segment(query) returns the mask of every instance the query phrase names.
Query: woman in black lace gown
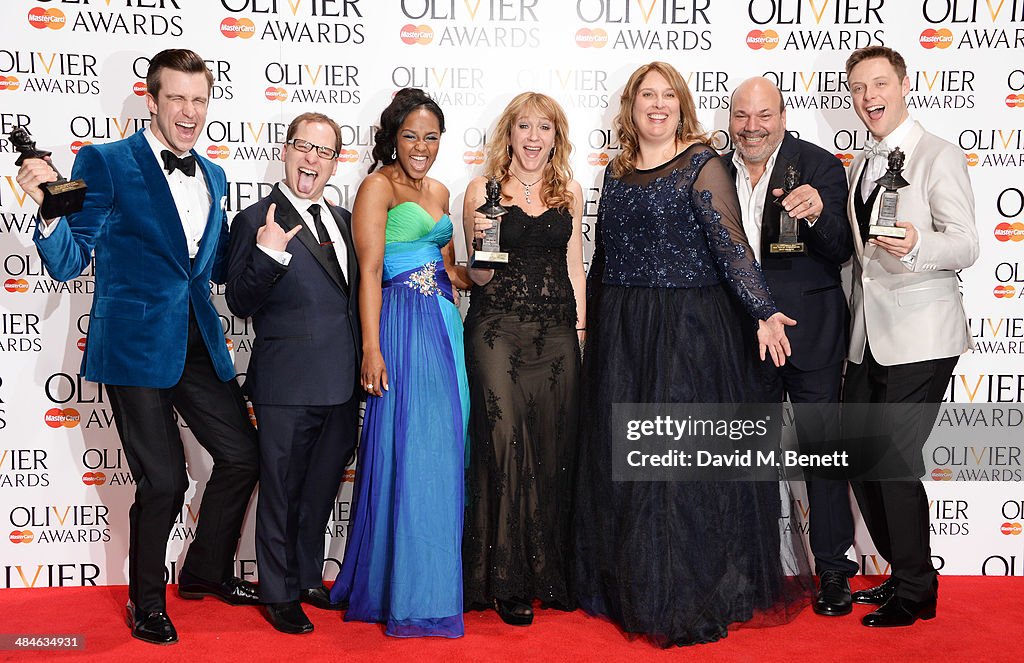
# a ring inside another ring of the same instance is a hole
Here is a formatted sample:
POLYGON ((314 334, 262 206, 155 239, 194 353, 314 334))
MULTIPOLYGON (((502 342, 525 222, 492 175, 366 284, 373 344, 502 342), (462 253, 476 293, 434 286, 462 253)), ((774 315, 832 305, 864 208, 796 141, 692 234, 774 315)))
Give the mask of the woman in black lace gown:
POLYGON ((789 351, 782 326, 793 322, 778 312, 744 236, 734 183, 716 153, 705 144, 686 84, 671 65, 655 62, 637 69, 626 84, 615 126, 623 149, 606 171, 598 215, 597 248, 588 278, 588 342, 583 381, 580 452, 574 520, 575 588, 579 605, 592 614, 608 615, 628 633, 644 634, 660 646, 709 642, 725 636, 730 625, 740 622, 775 623, 786 620, 808 601, 814 586, 798 534, 780 536, 781 490, 778 482, 612 482, 612 405, 616 403, 765 403, 758 374, 755 328, 763 359, 766 349, 779 364, 789 351))
POLYGON ((470 452, 463 546, 464 604, 467 610, 494 607, 507 623, 521 625, 532 623, 534 598, 548 606, 570 608, 570 506, 576 458, 580 353, 585 314, 581 221, 582 189, 572 176, 568 160, 571 149, 564 112, 552 98, 536 93, 523 93, 513 99, 500 116, 487 147, 486 176, 474 179, 467 188, 463 215, 467 239, 474 236, 474 224, 488 223, 475 209, 485 202, 485 182, 492 176, 501 183, 503 206, 508 209, 500 224, 501 247, 510 254, 507 266, 492 270, 470 269, 474 285, 464 328, 470 392, 470 452))

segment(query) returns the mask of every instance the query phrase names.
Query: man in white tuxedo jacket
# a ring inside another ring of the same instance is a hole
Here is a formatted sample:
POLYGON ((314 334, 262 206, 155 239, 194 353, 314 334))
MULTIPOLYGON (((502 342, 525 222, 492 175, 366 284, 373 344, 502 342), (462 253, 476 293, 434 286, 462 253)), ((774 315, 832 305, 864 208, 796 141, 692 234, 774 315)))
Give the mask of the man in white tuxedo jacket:
POLYGON ((849 437, 863 439, 879 433, 907 464, 901 480, 858 480, 851 483, 875 547, 891 563, 892 577, 878 587, 853 594, 854 601, 880 605, 862 620, 866 626, 906 626, 934 616, 938 577, 930 556, 927 494, 918 478, 923 470, 921 451, 959 356, 972 347, 956 271, 973 265, 979 253, 973 194, 964 156, 957 147, 929 133, 910 117, 905 98, 911 87, 902 55, 886 47, 872 46, 856 50, 845 64, 855 111, 872 136, 852 165, 848 211, 854 237, 851 343, 843 395, 844 403, 899 403, 867 417, 847 405, 844 426, 849 437), (900 189, 896 225, 907 230, 904 237, 869 237, 869 227, 878 219, 880 187, 874 182, 886 172, 889 152, 897 147, 906 155, 903 175, 910 185, 900 189))

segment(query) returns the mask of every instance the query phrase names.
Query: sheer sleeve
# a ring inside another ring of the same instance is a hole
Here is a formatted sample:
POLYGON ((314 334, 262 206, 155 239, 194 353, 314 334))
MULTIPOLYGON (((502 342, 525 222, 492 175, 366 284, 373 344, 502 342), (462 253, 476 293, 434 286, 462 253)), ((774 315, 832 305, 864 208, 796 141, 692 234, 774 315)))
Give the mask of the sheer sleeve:
POLYGON ((719 158, 713 157, 707 160, 695 177, 691 194, 695 216, 703 229, 716 264, 724 281, 755 320, 765 320, 778 311, 770 292, 752 252, 742 227, 742 217, 733 179, 719 158))

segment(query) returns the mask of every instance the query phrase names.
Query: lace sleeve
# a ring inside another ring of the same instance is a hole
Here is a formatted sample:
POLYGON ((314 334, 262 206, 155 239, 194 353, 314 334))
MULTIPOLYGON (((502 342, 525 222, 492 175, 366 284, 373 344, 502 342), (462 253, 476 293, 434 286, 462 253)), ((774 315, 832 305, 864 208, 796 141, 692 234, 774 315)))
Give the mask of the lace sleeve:
POLYGON ((696 175, 691 194, 696 217, 703 229, 722 278, 754 319, 763 320, 778 312, 777 308, 743 231, 741 213, 733 179, 719 158, 711 156, 696 175))

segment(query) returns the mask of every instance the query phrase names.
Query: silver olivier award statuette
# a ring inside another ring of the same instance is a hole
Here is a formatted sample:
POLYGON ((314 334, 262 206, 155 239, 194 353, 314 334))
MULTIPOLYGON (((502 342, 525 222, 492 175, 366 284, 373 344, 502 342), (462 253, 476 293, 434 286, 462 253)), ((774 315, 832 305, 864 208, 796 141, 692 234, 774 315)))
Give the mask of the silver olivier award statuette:
MULTIPOLYGON (((83 207, 86 190, 86 185, 82 179, 69 181, 61 176, 52 162, 48 162, 58 177, 56 181, 42 184, 43 200, 40 206, 40 218, 48 220, 53 219, 80 211, 83 207)), ((25 127, 17 126, 8 134, 13 147, 21 154, 15 162, 15 166, 21 166, 24 160, 34 158, 44 159, 51 155, 50 151, 38 150, 31 136, 25 127)))
POLYGON ((487 182, 485 187, 486 195, 485 203, 476 210, 493 221, 491 227, 485 231, 483 238, 474 239, 474 254, 469 266, 478 269, 492 269, 506 266, 509 260, 508 253, 500 250, 500 221, 499 217, 506 213, 507 209, 500 205, 501 195, 501 186, 496 178, 490 178, 487 182))
POLYGON ((901 175, 905 161, 905 154, 898 148, 894 148, 888 155, 887 172, 875 182, 881 187, 879 211, 876 221, 869 227, 869 236, 874 237, 883 236, 887 237, 902 238, 906 237, 906 228, 896 226, 899 194, 898 190, 909 185, 908 181, 901 175))
MULTIPOLYGON (((775 255, 790 254, 805 254, 805 244, 798 239, 798 226, 799 220, 794 217, 783 207, 780 212, 779 223, 778 241, 771 243, 769 249, 771 254, 775 255)), ((775 202, 780 205, 782 200, 793 190, 799 186, 800 174, 795 165, 791 164, 787 166, 783 188, 784 192, 775 202)))

